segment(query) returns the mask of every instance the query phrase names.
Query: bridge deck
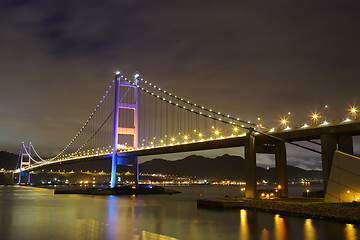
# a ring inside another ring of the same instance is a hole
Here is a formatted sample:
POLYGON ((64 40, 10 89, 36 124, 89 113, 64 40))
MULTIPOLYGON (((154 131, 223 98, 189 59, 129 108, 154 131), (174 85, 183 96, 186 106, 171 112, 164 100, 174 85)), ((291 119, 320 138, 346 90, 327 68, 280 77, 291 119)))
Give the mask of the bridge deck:
MULTIPOLYGON (((280 142, 276 138, 284 140, 290 142, 313 140, 321 139, 320 138, 322 134, 347 135, 351 136, 360 135, 360 120, 348 122, 343 123, 339 122, 316 127, 310 126, 307 128, 299 128, 286 131, 284 130, 270 133, 274 138, 260 134, 256 134, 256 144, 270 144, 280 142)), ((199 142, 184 144, 152 148, 133 151, 119 153, 119 155, 134 156, 143 156, 182 152, 194 151, 238 147, 244 146, 246 136, 241 137, 237 137, 220 139, 209 141, 199 142)))
MULTIPOLYGON (((356 119, 348 122, 333 122, 326 125, 310 126, 306 128, 301 128, 286 130, 275 131, 270 134, 276 138, 260 134, 256 134, 256 144, 272 144, 280 141, 280 139, 290 142, 313 140, 321 139, 320 138, 322 134, 346 135, 353 136, 360 135, 360 119, 356 119)), ((226 138, 200 142, 190 142, 186 144, 183 144, 142 149, 131 151, 118 152, 118 156, 144 156, 164 154, 174 153, 195 151, 216 149, 225 148, 240 147, 244 146, 246 136, 226 138)), ((38 165, 33 165, 31 169, 33 170, 39 168, 67 162, 74 162, 96 160, 112 157, 110 153, 105 155, 77 157, 65 160, 59 160, 55 162, 50 162, 46 164, 38 165)))

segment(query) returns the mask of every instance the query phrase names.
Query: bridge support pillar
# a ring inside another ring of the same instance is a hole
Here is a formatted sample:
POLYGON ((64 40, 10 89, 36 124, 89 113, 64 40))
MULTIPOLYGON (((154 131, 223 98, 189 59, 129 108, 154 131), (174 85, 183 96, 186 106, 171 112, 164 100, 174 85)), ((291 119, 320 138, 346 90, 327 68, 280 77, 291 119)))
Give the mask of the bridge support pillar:
POLYGON ((347 136, 343 135, 345 136, 340 136, 338 139, 338 149, 343 152, 349 154, 353 155, 354 154, 353 147, 353 141, 352 136, 347 136))
POLYGON ((245 140, 245 154, 246 176, 246 198, 256 198, 257 196, 257 191, 256 170, 256 161, 255 140, 255 135, 253 130, 250 130, 245 140))
POLYGON ((287 167, 287 163, 286 146, 285 142, 278 142, 274 144, 256 145, 256 153, 273 154, 275 155, 275 159, 276 179, 277 186, 280 190, 281 188, 280 196, 283 197, 288 197, 288 184, 287 167))
POLYGON ((138 157, 136 157, 138 156, 134 157, 133 162, 133 169, 135 184, 136 189, 140 188, 139 187, 139 172, 138 157))
POLYGON ((116 152, 114 151, 112 158, 111 176, 110 185, 111 188, 114 188, 116 185, 117 179, 116 177, 117 169, 116 152))
POLYGON ((25 146, 23 142, 21 148, 20 153, 20 170, 18 178, 18 183, 20 186, 22 176, 28 177, 27 178, 27 185, 30 185, 30 171, 28 171, 24 172, 23 170, 26 166, 28 169, 31 165, 31 152, 32 146, 30 142, 29 146, 25 146))
POLYGON ((30 185, 30 172, 26 172, 20 171, 19 174, 18 179, 19 177, 18 182, 19 186, 21 184, 21 180, 22 176, 27 177, 27 185, 30 185))
POLYGON ((287 167, 287 163, 286 146, 285 142, 281 143, 277 143, 276 145, 275 154, 276 177, 276 181, 278 186, 281 190, 281 197, 288 197, 288 184, 287 167))
MULTIPOLYGON (((139 186, 139 172, 138 157, 136 156, 122 156, 116 155, 116 166, 119 165, 132 165, 133 167, 134 181, 135 183, 134 185, 137 189, 139 186)), ((115 182, 116 184, 116 180, 115 178, 115 182)), ((115 185, 114 186, 115 188, 115 185)))
POLYGON ((120 153, 117 151, 125 146, 134 149, 138 149, 138 139, 139 117, 139 83, 140 77, 137 73, 133 83, 121 78, 120 72, 117 72, 115 76, 115 95, 114 114, 113 146, 112 165, 111 182, 110 187, 113 188, 116 186, 116 175, 117 165, 129 164, 134 166, 135 186, 137 189, 139 186, 139 179, 138 156, 130 157, 120 153), (133 110, 133 126, 129 126, 125 121, 119 123, 119 117, 120 109, 125 110, 133 110), (127 99, 125 103, 124 99, 128 92, 132 87, 134 90, 134 99, 127 99), (120 87, 127 89, 126 93, 122 97, 120 101, 120 87), (123 136, 127 137, 130 136, 133 140, 122 140, 122 142, 119 142, 119 136, 123 136))
POLYGON ((335 150, 336 150, 337 144, 337 139, 335 135, 328 134, 325 134, 321 135, 321 145, 322 159, 323 179, 323 184, 324 192, 326 192, 329 177, 332 163, 335 150))

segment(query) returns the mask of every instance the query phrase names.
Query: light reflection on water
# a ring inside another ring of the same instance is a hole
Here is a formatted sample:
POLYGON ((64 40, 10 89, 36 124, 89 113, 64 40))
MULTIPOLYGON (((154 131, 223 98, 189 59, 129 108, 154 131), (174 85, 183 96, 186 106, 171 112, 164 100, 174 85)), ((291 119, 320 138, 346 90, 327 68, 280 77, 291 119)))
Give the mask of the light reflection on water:
POLYGON ((281 218, 279 214, 275 214, 274 219, 274 231, 275 239, 282 240, 286 240, 287 238, 287 234, 286 229, 285 222, 284 218, 281 218))
POLYGON ((49 240, 66 239, 109 239, 144 240, 210 239, 237 239, 246 240, 259 239, 263 240, 272 239, 282 240, 289 239, 345 239, 350 240, 359 239, 360 226, 358 225, 282 216, 249 210, 232 210, 220 211, 196 208, 196 199, 202 194, 208 197, 230 195, 235 189, 231 187, 222 187, 200 186, 177 188, 184 193, 177 195, 109 196, 63 195, 54 195, 52 190, 13 186, 0 186, 0 239, 45 239, 49 240))
POLYGON ((305 239, 310 240, 315 240, 316 238, 316 231, 312 223, 312 219, 307 219, 305 220, 304 229, 305 239))

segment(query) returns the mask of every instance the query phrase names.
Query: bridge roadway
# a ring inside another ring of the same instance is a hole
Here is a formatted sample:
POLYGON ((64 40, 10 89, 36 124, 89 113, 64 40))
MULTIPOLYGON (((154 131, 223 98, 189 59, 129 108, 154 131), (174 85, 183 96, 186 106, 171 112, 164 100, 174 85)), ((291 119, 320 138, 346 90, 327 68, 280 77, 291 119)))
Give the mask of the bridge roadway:
MULTIPOLYGON (((279 138, 287 142, 292 142, 312 140, 317 140, 321 139, 321 135, 328 134, 339 136, 353 136, 360 135, 360 119, 358 120, 353 120, 347 123, 336 122, 321 126, 318 125, 305 128, 296 128, 288 130, 280 130, 270 133, 265 131, 265 133, 270 135, 276 138, 274 138, 260 134, 255 134, 255 141, 257 145, 268 144, 275 144, 281 142, 279 138)), ((223 148, 241 147, 245 146, 247 136, 242 136, 240 137, 235 137, 219 139, 208 141, 183 144, 145 149, 118 153, 119 155, 134 156, 144 156, 174 153, 194 151, 207 150, 223 148)))
MULTIPOLYGON (((120 152, 117 153, 119 165, 127 163, 126 158, 184 152, 239 147, 245 147, 245 155, 247 175, 246 177, 247 187, 246 196, 250 198, 257 198, 256 181, 256 153, 266 153, 275 154, 277 184, 281 186, 282 190, 281 194, 285 197, 287 196, 287 170, 286 149, 285 142, 292 142, 314 140, 320 140, 322 156, 323 173, 324 189, 326 189, 334 152, 338 149, 349 154, 353 154, 353 147, 352 136, 360 135, 360 119, 355 120, 331 122, 325 125, 311 125, 305 128, 303 127, 286 130, 277 130, 270 133, 272 137, 257 133, 248 134, 245 136, 226 138, 207 141, 183 144, 151 148, 120 152), (125 161, 119 160, 124 159, 125 161)), ((98 160, 102 158, 109 158, 112 154, 100 156, 72 159, 69 161, 73 162, 93 160, 98 160)), ((59 161, 41 166, 33 166, 31 170, 56 164, 62 164, 59 161)), ((67 161, 60 161, 65 163, 67 161)))
POLYGON ((322 162, 324 191, 326 191, 328 181, 334 153, 336 149, 349 154, 353 154, 353 141, 352 136, 360 135, 360 119, 334 122, 324 124, 307 126, 286 130, 279 130, 264 134, 254 133, 245 136, 219 139, 215 140, 162 147, 145 149, 129 152, 118 153, 118 157, 144 156, 184 152, 224 148, 241 147, 245 147, 246 174, 246 197, 251 198, 257 198, 256 161, 256 153, 275 154, 276 180, 278 185, 281 189, 281 196, 288 197, 287 159, 286 152, 286 142, 296 142, 303 141, 320 140, 321 150, 321 156, 322 162))

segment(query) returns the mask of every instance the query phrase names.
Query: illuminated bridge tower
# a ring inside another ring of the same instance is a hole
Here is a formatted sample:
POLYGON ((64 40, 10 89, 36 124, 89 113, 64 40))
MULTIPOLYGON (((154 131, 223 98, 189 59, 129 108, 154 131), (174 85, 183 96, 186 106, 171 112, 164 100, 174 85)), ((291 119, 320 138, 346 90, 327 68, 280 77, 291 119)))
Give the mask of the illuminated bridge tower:
POLYGON ((30 142, 29 146, 25 146, 23 142, 22 145, 20 153, 20 163, 19 168, 20 166, 19 178, 18 183, 20 186, 22 176, 27 177, 27 184, 30 184, 30 171, 23 172, 24 167, 29 168, 31 165, 31 144, 30 142))
POLYGON ((138 156, 126 156, 126 153, 116 152, 119 150, 129 148, 138 149, 139 110, 139 90, 138 86, 139 82, 139 75, 135 74, 134 84, 121 80, 121 76, 118 71, 115 76, 116 80, 115 90, 114 119, 113 142, 112 170, 111 173, 111 188, 115 188, 117 179, 116 177, 117 165, 133 165, 135 180, 135 186, 138 188, 139 177, 138 156))

